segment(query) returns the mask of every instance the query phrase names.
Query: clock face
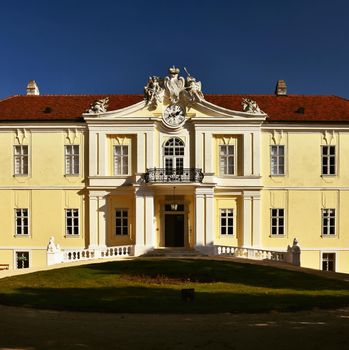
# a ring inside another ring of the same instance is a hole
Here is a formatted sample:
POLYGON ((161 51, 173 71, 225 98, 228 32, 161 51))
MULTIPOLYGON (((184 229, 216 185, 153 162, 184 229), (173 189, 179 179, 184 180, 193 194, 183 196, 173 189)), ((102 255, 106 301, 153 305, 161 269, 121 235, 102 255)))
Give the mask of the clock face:
POLYGON ((184 123, 185 119, 185 114, 183 109, 178 105, 174 104, 175 105, 171 105, 166 108, 163 116, 163 120, 167 126, 172 127, 172 128, 177 127, 184 123))

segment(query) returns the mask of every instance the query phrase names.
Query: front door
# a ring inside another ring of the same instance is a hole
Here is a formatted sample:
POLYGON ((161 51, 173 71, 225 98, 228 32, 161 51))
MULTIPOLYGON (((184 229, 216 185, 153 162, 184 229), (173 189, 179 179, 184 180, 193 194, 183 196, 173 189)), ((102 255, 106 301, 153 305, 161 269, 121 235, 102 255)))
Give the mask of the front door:
POLYGON ((173 213, 175 214, 165 214, 165 246, 168 247, 184 247, 184 214, 177 214, 173 213))

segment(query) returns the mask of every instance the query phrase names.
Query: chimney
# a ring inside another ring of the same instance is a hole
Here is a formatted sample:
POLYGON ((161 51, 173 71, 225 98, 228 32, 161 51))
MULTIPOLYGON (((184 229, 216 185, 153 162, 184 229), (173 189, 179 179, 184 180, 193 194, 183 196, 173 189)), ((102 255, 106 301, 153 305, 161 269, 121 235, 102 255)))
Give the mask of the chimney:
POLYGON ((29 81, 29 82, 27 86, 27 90, 26 88, 27 95, 40 95, 39 89, 35 81, 36 80, 33 80, 29 81))
POLYGON ((286 96, 287 94, 287 86, 285 80, 278 80, 276 85, 275 94, 278 96, 286 96))

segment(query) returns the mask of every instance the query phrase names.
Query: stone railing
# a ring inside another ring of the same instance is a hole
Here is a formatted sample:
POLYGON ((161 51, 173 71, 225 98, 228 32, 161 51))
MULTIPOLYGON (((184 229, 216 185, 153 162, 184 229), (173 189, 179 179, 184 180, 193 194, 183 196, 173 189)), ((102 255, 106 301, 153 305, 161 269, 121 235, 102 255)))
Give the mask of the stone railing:
POLYGON ((262 249, 252 248, 246 248, 226 246, 215 246, 215 255, 224 256, 232 256, 241 258, 245 258, 257 260, 269 260, 283 262, 288 262, 287 255, 287 251, 275 251, 262 249))
POLYGON ((134 245, 126 245, 124 246, 118 246, 102 248, 90 249, 56 249, 53 251, 48 251, 48 265, 51 265, 76 261, 80 261, 98 259, 105 259, 118 257, 122 258, 132 256, 134 255, 134 245))
POLYGON ((293 240, 292 246, 288 245, 286 250, 284 251, 269 250, 260 248, 249 248, 229 246, 214 246, 214 255, 225 256, 232 256, 240 258, 244 258, 258 260, 268 260, 280 262, 284 262, 292 264, 297 266, 301 266, 300 261, 301 250, 298 244, 298 241, 295 237, 293 240))

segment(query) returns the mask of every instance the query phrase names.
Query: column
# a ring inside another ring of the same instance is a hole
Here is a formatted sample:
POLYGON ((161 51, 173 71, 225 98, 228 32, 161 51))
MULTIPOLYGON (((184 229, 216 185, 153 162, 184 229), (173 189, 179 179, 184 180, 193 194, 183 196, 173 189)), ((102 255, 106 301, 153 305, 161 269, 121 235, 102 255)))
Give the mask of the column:
POLYGON ((98 247, 98 218, 97 214, 98 210, 98 198, 95 196, 91 196, 90 194, 89 199, 89 249, 94 249, 98 247))
POLYGON ((135 256, 140 255, 144 253, 145 238, 144 221, 145 217, 144 212, 145 208, 144 203, 144 197, 142 191, 139 190, 141 189, 136 189, 135 192, 135 216, 134 220, 135 234, 135 256))
POLYGON ((203 164, 202 159, 203 155, 202 142, 202 133, 198 131, 196 131, 195 134, 195 151, 194 149, 195 155, 195 168, 203 168, 203 164))
POLYGON ((261 198, 259 193, 255 195, 254 194, 252 205, 253 219, 252 224, 253 222, 252 232, 253 230, 253 237, 252 246, 257 248, 261 247, 261 198))
POLYGON ((196 190, 195 197, 195 245, 199 248, 204 246, 205 244, 205 205, 204 200, 205 202, 204 194, 202 193, 197 193, 198 190, 196 190))
POLYGON ((99 196, 98 199, 98 242, 99 248, 106 248, 106 230, 107 210, 106 196, 99 196))
POLYGON ((213 160, 212 155, 216 155, 214 154, 216 153, 212 152, 212 134, 210 133, 205 133, 204 136, 204 167, 203 172, 206 173, 213 173, 213 160))
POLYGON ((86 153, 89 155, 89 176, 93 176, 97 175, 97 162, 98 158, 97 153, 98 152, 97 135, 96 133, 91 131, 89 137, 89 151, 87 152, 85 150, 85 155, 86 153))
POLYGON ((137 164, 136 171, 139 175, 140 174, 145 172, 145 154, 146 150, 145 143, 145 134, 140 132, 138 133, 137 134, 137 164))
POLYGON ((251 219, 252 221, 251 214, 251 204, 252 200, 250 194, 244 193, 243 196, 243 247, 251 247, 251 219))
POLYGON ((260 131, 253 133, 253 175, 259 176, 261 173, 261 135, 260 131))
POLYGON ((146 241, 145 244, 147 248, 154 248, 155 244, 154 220, 154 197, 153 193, 146 193, 145 196, 145 237, 146 241))
POLYGON ((211 190, 210 188, 210 193, 205 194, 206 206, 205 204, 206 213, 205 218, 206 220, 205 225, 206 223, 206 245, 208 246, 212 246, 214 242, 215 232, 215 225, 214 200, 214 196, 213 189, 211 190))
POLYGON ((248 176, 251 175, 251 160, 252 156, 251 151, 251 134, 246 132, 245 134, 244 132, 243 146, 244 150, 243 151, 243 158, 244 156, 243 163, 243 174, 244 176, 248 176))
POLYGON ((107 160, 106 158, 108 153, 106 147, 107 140, 106 137, 106 133, 99 133, 99 149, 98 147, 99 157, 98 155, 99 162, 98 167, 99 171, 99 175, 103 176, 107 175, 107 160))

